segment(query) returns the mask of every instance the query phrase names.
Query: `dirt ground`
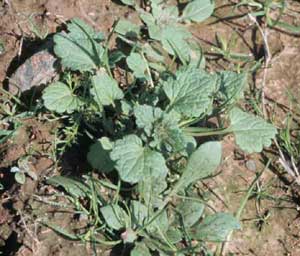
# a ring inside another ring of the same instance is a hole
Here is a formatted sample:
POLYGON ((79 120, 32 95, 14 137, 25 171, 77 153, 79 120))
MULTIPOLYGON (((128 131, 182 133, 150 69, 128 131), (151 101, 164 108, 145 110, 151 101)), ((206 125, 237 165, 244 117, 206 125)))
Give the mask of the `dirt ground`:
MULTIPOLYGON (((39 222, 46 219, 63 227, 79 227, 84 224, 74 220, 69 215, 56 211, 56 206, 44 202, 51 201, 51 188, 39 185, 41 181, 53 171, 53 152, 52 143, 56 124, 32 120, 23 121, 16 138, 0 146, 0 181, 8 188, 0 193, 0 247, 5 255, 27 256, 32 255, 58 255, 62 256, 92 255, 93 249, 88 245, 68 240, 56 234, 50 229, 40 225, 39 222), (15 184, 9 169, 18 159, 30 155, 30 168, 36 173, 37 180, 27 179, 23 187, 15 184), (50 197, 45 198, 45 193, 50 197)), ((108 33, 117 18, 124 17, 131 19, 136 18, 130 9, 111 0, 1 0, 0 5, 0 41, 4 46, 4 52, 0 53, 0 81, 4 86, 8 78, 30 55, 36 46, 42 43, 34 34, 31 27, 32 19, 43 32, 54 33, 67 20, 74 17, 80 17, 98 30, 108 33)), ((296 184, 291 184, 289 177, 280 176, 271 166, 264 173, 258 185, 261 191, 249 201, 242 215, 243 228, 240 232, 235 232, 227 246, 227 255, 250 255, 265 256, 300 255, 300 187, 296 184)), ((232 138, 228 137, 223 143, 224 152, 223 163, 219 175, 212 180, 204 181, 203 185, 214 194, 210 202, 214 208, 235 213, 239 207, 241 201, 255 176, 255 171, 264 169, 264 156, 255 154, 247 156, 239 153, 233 143, 232 138)), ((269 43, 273 57, 268 70, 265 87, 266 96, 271 106, 280 105, 287 106, 289 102, 287 91, 291 91, 294 95, 299 95, 300 67, 300 38, 269 29, 269 43)), ((247 18, 240 20, 218 22, 213 18, 204 24, 190 26, 191 31, 207 52, 216 44, 215 34, 219 33, 226 37, 237 31, 239 35, 236 51, 257 55, 261 54, 259 48, 263 47, 263 42, 258 32, 247 18)), ((233 64, 208 58, 208 67, 212 69, 225 67, 233 64)), ((226 7, 221 8, 227 1, 218 1, 217 15, 226 15, 226 7)), ((284 112, 278 108, 278 117, 275 121, 279 127, 284 123, 284 112)), ((253 77, 253 82, 261 86, 263 77, 262 70, 253 77)), ((103 248, 98 248, 97 255, 114 255, 103 248)), ((66 161, 65 165, 71 170, 76 164, 66 161)), ((295 3, 294 10, 300 10, 300 3, 295 3)), ((275 110, 270 107, 269 111, 275 110)))

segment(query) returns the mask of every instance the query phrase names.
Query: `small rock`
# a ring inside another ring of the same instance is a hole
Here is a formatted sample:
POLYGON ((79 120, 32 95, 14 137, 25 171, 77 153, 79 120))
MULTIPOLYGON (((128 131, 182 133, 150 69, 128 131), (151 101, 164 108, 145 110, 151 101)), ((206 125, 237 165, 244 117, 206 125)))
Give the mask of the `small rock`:
POLYGON ((255 161, 250 159, 251 160, 246 161, 246 163, 245 164, 247 169, 251 171, 256 172, 257 171, 257 167, 255 161))
POLYGON ((23 92, 31 89, 32 87, 41 85, 42 84, 46 84, 52 80, 57 74, 58 68, 56 64, 57 59, 51 52, 50 43, 46 43, 42 50, 39 51, 33 55, 28 59, 19 67, 17 69, 14 73, 9 80, 9 90, 12 94, 16 95, 19 91, 23 92))

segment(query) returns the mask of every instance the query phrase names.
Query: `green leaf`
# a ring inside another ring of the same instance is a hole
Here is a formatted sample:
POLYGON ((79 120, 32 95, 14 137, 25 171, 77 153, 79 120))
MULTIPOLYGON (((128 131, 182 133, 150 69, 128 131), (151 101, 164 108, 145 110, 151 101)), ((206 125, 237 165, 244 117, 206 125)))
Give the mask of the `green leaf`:
POLYGON ((182 114, 189 117, 198 117, 206 113, 207 110, 211 108, 212 104, 212 95, 215 88, 216 81, 216 77, 209 74, 202 70, 197 69, 192 67, 179 70, 175 75, 175 78, 171 77, 164 83, 163 89, 170 101, 169 107, 182 114))
POLYGON ((172 5, 164 6, 159 3, 163 1, 156 1, 156 3, 152 2, 151 6, 152 8, 152 13, 157 25, 158 24, 161 27, 166 27, 170 25, 174 25, 174 23, 177 23, 179 12, 177 6, 170 6, 172 5))
POLYGON ((234 108, 229 113, 231 124, 228 130, 234 133, 237 145, 243 150, 249 153, 256 152, 261 152, 263 149, 263 147, 268 147, 272 144, 272 139, 274 139, 277 132, 276 128, 271 124, 265 121, 263 118, 255 116, 251 114, 244 112, 238 108, 234 108))
POLYGON ((109 65, 111 68, 115 68, 116 67, 116 63, 117 63, 121 60, 127 56, 121 51, 119 50, 114 50, 109 53, 109 65))
POLYGON ((192 239, 208 241, 213 242, 221 242, 225 241, 230 232, 236 229, 241 229, 240 224, 236 218, 230 214, 226 213, 218 213, 214 214, 207 217, 198 225, 193 228, 191 228, 188 232, 192 239))
POLYGON ((143 50, 147 57, 148 58, 152 61, 155 62, 162 62, 160 63, 164 62, 164 58, 159 50, 154 47, 150 44, 149 43, 145 43, 143 46, 143 50))
POLYGON ((154 141, 151 145, 157 145, 160 150, 165 151, 165 150, 171 152, 171 151, 175 152, 179 152, 185 149, 186 147, 186 141, 183 133, 178 124, 180 119, 180 115, 176 112, 172 111, 168 113, 164 113, 163 118, 158 122, 157 123, 154 128, 154 133, 153 135, 154 141))
POLYGON ((188 161, 186 168, 185 168, 181 177, 175 187, 177 191, 185 188, 191 184, 199 180, 207 177, 213 173, 219 165, 221 161, 222 156, 222 152, 221 143, 212 141, 211 142, 207 142, 201 145, 191 156, 188 161))
POLYGON ((167 230, 166 235, 171 243, 175 244, 176 243, 180 242, 182 239, 183 235, 179 229, 174 227, 169 227, 171 228, 167 230))
POLYGON ((136 118, 136 123, 138 127, 144 129, 145 133, 149 136, 152 134, 155 122, 156 122, 163 117, 163 112, 160 108, 156 108, 148 105, 138 105, 134 107, 134 114, 136 118))
POLYGON ((135 0, 120 0, 123 4, 131 6, 134 6, 135 4, 135 0))
POLYGON ((138 78, 143 79, 141 78, 148 79, 149 79, 149 75, 147 74, 147 70, 148 66, 146 60, 143 58, 141 54, 132 52, 127 58, 126 60, 128 67, 132 70, 135 77, 138 78))
POLYGON ((151 256, 151 254, 149 250, 143 242, 137 242, 136 244, 135 242, 135 247, 133 249, 130 254, 130 256, 151 256))
POLYGON ((160 194, 167 189, 167 184, 165 180, 165 177, 153 178, 149 177, 151 178, 145 179, 143 180, 138 183, 138 191, 141 197, 144 201, 146 205, 153 205, 154 207, 158 207, 163 204, 163 200, 160 194))
POLYGON ((55 54, 60 58, 63 66, 72 70, 86 71, 91 70, 97 68, 100 64, 102 55, 104 51, 101 45, 97 42, 99 38, 99 34, 95 33, 92 28, 86 24, 81 20, 76 18, 72 19, 68 26, 69 33, 62 32, 54 36, 54 40, 55 44, 54 49, 55 54))
POLYGON ((102 172, 108 173, 114 169, 114 162, 111 160, 109 155, 112 149, 113 145, 110 140, 106 137, 102 137, 102 138, 92 145, 91 146, 87 155, 87 159, 93 168, 100 170, 102 172))
MULTIPOLYGON (((152 209, 148 209, 149 205, 148 207, 141 203, 141 202, 134 200, 132 200, 130 210, 131 208, 132 222, 134 223, 135 227, 143 227, 147 222, 151 220, 151 218, 154 214, 152 213, 152 209)), ((162 211, 160 215, 158 215, 156 219, 146 227, 146 228, 148 232, 153 234, 157 233, 159 228, 163 233, 167 231, 169 227, 168 218, 166 211, 162 211)))
POLYGON ((156 24, 156 20, 155 19, 151 14, 146 12, 142 12, 140 15, 140 17, 147 26, 150 38, 153 39, 157 40, 161 40, 161 28, 156 24))
POLYGON ((205 67, 205 57, 201 47, 200 44, 195 41, 190 41, 189 44, 189 50, 190 48, 189 57, 189 66, 191 67, 200 68, 204 69, 205 67))
POLYGON ((162 150, 172 151, 171 150, 179 152, 185 148, 186 144, 185 138, 181 130, 178 125, 180 119, 180 115, 174 111, 167 113, 163 112, 160 108, 154 107, 147 105, 138 105, 134 108, 134 112, 136 119, 136 123, 138 127, 144 129, 145 133, 149 136, 153 136, 154 141, 149 144, 153 147, 157 147, 162 150))
POLYGON ((41 222, 42 224, 51 229, 55 232, 61 236, 70 240, 78 241, 82 239, 81 238, 79 235, 73 234, 67 230, 57 225, 48 222, 48 221, 46 222, 41 222))
POLYGON ((90 193, 90 191, 88 187, 83 183, 67 177, 59 176, 54 176, 46 180, 46 183, 56 187, 60 187, 59 186, 63 187, 66 192, 73 196, 77 198, 81 197, 85 197, 86 195, 90 193))
POLYGON ((197 142, 193 136, 191 136, 184 134, 185 146, 185 152, 187 156, 189 156, 194 152, 197 147, 197 142))
POLYGON ((168 170, 166 166, 164 157, 161 154, 143 146, 141 139, 134 135, 128 135, 122 139, 115 142, 113 149, 110 155, 112 160, 116 161, 116 168, 122 180, 131 183, 135 183, 140 181, 146 177, 158 177, 166 175, 168 170))
POLYGON ((144 226, 145 223, 144 222, 150 217, 148 214, 148 208, 143 204, 138 201, 132 199, 130 207, 132 219, 132 221, 134 225, 134 227, 140 227, 144 226))
POLYGON ((129 218, 125 211, 119 206, 115 204, 110 204, 112 205, 107 205, 103 207, 100 208, 100 211, 107 225, 111 228, 117 230, 119 230, 126 227, 128 219, 129 218))
POLYGON ((82 105, 82 101, 72 93, 71 89, 65 84, 61 82, 56 82, 51 84, 44 90, 42 98, 43 98, 45 107, 50 110, 53 111, 60 113, 66 112, 71 113, 75 110, 76 110, 82 105))
POLYGON ((139 35, 140 31, 140 26, 133 23, 127 20, 121 19, 120 19, 115 28, 115 32, 119 33, 120 34, 129 37, 136 37, 139 35))
POLYGON ((26 180, 26 176, 24 172, 16 172, 14 176, 15 179, 17 183, 21 184, 22 185, 24 184, 26 180))
POLYGON ((192 226, 199 220, 203 213, 204 209, 205 208, 203 204, 199 202, 190 200, 185 200, 184 202, 180 203, 177 207, 177 208, 181 215, 185 228, 188 228, 192 226))
POLYGON ((224 104, 231 104, 243 96, 243 91, 247 83, 247 73, 239 73, 228 71, 224 71, 219 73, 218 74, 219 78, 218 85, 219 94, 218 96, 220 101, 224 104))
POLYGON ((188 3, 184 10, 181 18, 184 19, 193 21, 197 22, 201 22, 211 16, 214 10, 214 1, 210 0, 193 0, 192 2, 188 3))
POLYGON ((121 99, 125 96, 124 95, 122 91, 118 86, 118 85, 117 81, 112 78, 106 73, 103 72, 99 74, 92 77, 92 82, 93 86, 91 90, 92 95, 93 95, 95 100, 100 107, 103 106, 114 105, 114 101, 117 100, 121 99))
POLYGON ((179 25, 177 27, 171 26, 169 26, 163 29, 161 33, 161 40, 163 47, 169 54, 174 55, 178 55, 179 58, 186 62, 189 61, 190 55, 190 48, 187 39, 191 37, 191 34, 184 28, 179 25))

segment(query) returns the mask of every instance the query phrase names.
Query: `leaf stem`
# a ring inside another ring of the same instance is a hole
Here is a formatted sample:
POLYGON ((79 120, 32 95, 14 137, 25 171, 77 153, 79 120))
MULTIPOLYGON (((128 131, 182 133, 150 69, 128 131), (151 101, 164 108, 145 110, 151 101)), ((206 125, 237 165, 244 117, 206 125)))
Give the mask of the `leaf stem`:
POLYGON ((231 127, 218 129, 204 130, 203 128, 193 127, 186 127, 188 128, 184 128, 184 133, 185 133, 192 136, 197 137, 215 136, 216 135, 224 135, 232 132, 232 131, 231 127))

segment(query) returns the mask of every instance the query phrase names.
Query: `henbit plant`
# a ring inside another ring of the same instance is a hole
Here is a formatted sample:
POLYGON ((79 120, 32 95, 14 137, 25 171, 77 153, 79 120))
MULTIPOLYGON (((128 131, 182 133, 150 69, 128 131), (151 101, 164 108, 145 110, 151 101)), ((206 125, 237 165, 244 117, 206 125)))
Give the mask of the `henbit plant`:
POLYGON ((88 217, 89 222, 84 233, 72 234, 58 227, 46 224, 69 238, 109 245, 115 245, 123 242, 125 246, 134 244, 131 255, 150 255, 155 251, 161 255, 194 255, 198 253, 208 254, 205 241, 218 242, 224 241, 231 231, 240 228, 240 223, 229 213, 209 213, 210 208, 206 209, 207 203, 196 196, 192 186, 199 181, 214 174, 222 160, 222 147, 219 141, 222 135, 233 134, 238 146, 248 153, 261 151, 265 146, 270 146, 277 129, 261 118, 245 112, 236 106, 247 83, 247 72, 237 73, 229 71, 210 73, 203 69, 204 65, 201 48, 197 55, 189 45, 198 45, 186 36, 190 33, 183 27, 175 26, 172 31, 165 32, 164 24, 171 19, 180 22, 184 20, 200 21, 209 16, 213 10, 207 8, 199 12, 193 12, 202 1, 189 2, 180 17, 175 7, 168 7, 158 1, 151 0, 151 14, 147 12, 132 1, 123 2, 134 6, 139 11, 148 31, 143 31, 136 25, 118 23, 112 32, 127 45, 112 51, 107 47, 112 35, 106 38, 79 19, 72 19, 67 26, 68 32, 61 32, 54 36, 54 51, 64 69, 61 80, 49 85, 44 91, 42 97, 46 108, 62 119, 76 120, 77 130, 95 141, 90 147, 87 159, 93 168, 102 174, 107 179, 97 179, 87 175, 82 181, 59 176, 48 179, 48 183, 55 186, 62 186, 78 212, 88 217), (213 137, 213 140, 203 143, 194 137, 213 137), (100 194, 104 187, 110 191, 108 195, 100 194), (118 177, 116 186, 110 178, 118 177), (126 74, 117 80, 115 74, 126 74), (212 123, 213 118, 219 121, 212 123), (145 39, 148 33, 150 39, 145 39))

